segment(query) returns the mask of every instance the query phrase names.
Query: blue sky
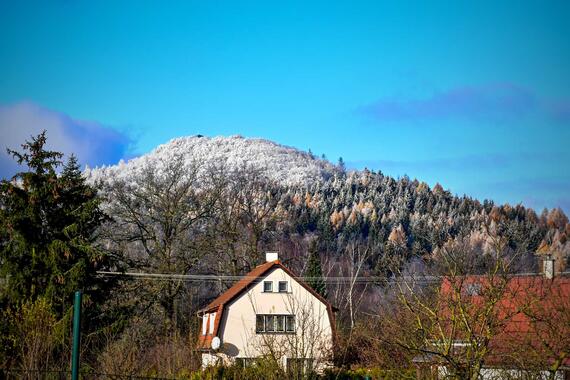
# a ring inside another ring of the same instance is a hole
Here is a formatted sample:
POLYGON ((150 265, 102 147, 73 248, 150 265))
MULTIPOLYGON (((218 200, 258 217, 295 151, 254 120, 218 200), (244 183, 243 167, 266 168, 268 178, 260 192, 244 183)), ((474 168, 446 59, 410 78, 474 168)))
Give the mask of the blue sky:
MULTIPOLYGON (((389 2, 264 2, 118 2, 61 0, 54 2, 0 2, 0 141, 12 147, 42 128, 47 128, 53 146, 67 152, 76 151, 83 163, 94 165, 113 163, 121 158, 143 153, 174 137, 196 134, 262 137, 326 156, 334 162, 341 155, 351 168, 369 167, 397 177, 406 174, 432 184, 438 182, 455 193, 540 208, 560 206, 570 212, 570 2, 509 1, 389 2)), ((4 156, 0 156, 0 175, 7 176, 14 169, 4 156)))

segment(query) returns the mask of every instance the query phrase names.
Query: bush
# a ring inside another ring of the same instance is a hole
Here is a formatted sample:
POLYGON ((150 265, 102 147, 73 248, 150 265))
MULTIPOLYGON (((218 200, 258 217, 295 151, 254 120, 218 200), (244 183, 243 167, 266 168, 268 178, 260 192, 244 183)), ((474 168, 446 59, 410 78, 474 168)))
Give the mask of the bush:
POLYGON ((323 380, 363 380, 367 379, 376 380, 409 380, 416 379, 416 374, 415 369, 391 370, 376 368, 358 368, 354 369, 334 369, 326 370, 323 376, 323 380))
POLYGON ((128 328, 117 335, 109 334, 104 348, 98 356, 95 366, 98 372, 113 374, 168 377, 178 378, 190 378, 192 370, 198 368, 198 364, 194 344, 195 340, 190 334, 186 335, 176 331, 166 334, 157 333, 153 325, 149 321, 139 318, 133 318, 128 328))
POLYGON ((3 328, 3 341, 10 349, 6 354, 4 365, 21 370, 42 370, 47 371, 62 365, 61 360, 55 361, 54 357, 63 357, 67 351, 66 346, 65 334, 69 316, 67 315, 58 320, 50 302, 41 297, 33 301, 27 301, 16 309, 9 309, 3 312, 4 323, 3 328))

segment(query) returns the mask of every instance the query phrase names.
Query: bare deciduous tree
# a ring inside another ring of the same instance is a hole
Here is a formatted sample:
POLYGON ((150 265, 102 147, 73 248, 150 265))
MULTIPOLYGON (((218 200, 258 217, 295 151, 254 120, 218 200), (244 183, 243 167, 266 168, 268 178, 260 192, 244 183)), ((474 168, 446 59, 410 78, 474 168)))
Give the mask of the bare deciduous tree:
MULTIPOLYGON (((463 379, 478 379, 484 364, 489 357, 493 339, 501 333, 510 319, 516 314, 515 310, 499 307, 509 291, 510 266, 512 257, 504 254, 504 247, 498 244, 492 255, 488 256, 485 274, 475 276, 471 276, 475 271, 473 258, 475 254, 465 240, 459 240, 445 246, 439 251, 437 276, 401 275, 395 279, 394 283, 401 306, 398 317, 413 321, 412 330, 397 336, 390 337, 392 343, 415 353, 417 362, 441 367, 448 377, 463 379)), ((401 320, 391 320, 395 330, 401 320)))
MULTIPOLYGON (((119 179, 102 189, 108 202, 109 212, 113 217, 113 222, 106 226, 103 236, 107 248, 122 253, 129 269, 156 273, 185 274, 197 263, 202 242, 202 231, 205 227, 206 220, 211 216, 216 200, 216 192, 212 190, 208 177, 203 175, 199 164, 194 162, 189 163, 180 155, 168 161, 161 161, 148 165, 140 176, 133 177, 132 182, 119 179)), ((172 323, 175 318, 175 301, 182 288, 182 283, 167 282, 140 282, 136 284, 138 296, 147 298, 150 303, 158 302, 172 323)))
POLYGON ((271 240, 282 217, 282 212, 279 207, 279 198, 278 187, 261 173, 253 169, 245 167, 228 173, 227 169, 222 168, 211 172, 219 192, 216 202, 211 228, 210 235, 215 255, 220 265, 216 266, 217 272, 223 274, 238 275, 248 271, 257 265, 262 257, 263 244, 271 240))

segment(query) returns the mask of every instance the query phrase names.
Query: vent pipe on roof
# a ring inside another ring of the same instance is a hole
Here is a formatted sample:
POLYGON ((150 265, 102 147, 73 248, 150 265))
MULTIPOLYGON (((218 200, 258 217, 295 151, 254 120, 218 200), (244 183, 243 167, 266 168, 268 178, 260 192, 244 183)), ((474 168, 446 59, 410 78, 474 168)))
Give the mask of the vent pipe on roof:
POLYGON ((543 260, 543 273, 546 279, 551 279, 553 278, 555 274, 554 259, 551 255, 546 255, 543 260))
POLYGON ((278 256, 278 252, 266 252, 266 262, 270 262, 275 261, 279 259, 278 256))

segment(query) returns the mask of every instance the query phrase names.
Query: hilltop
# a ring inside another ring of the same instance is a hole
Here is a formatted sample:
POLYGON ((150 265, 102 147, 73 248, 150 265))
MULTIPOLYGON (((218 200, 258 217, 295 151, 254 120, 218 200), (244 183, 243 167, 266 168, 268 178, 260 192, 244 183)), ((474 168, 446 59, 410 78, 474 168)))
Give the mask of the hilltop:
POLYGON ((229 170, 234 170, 246 166, 261 171, 269 178, 283 185, 309 185, 321 180, 325 180, 331 177, 335 171, 335 166, 325 160, 319 159, 308 153, 264 139, 256 138, 245 138, 237 135, 228 137, 207 137, 199 135, 177 138, 159 146, 147 154, 132 159, 127 162, 122 161, 115 165, 89 169, 85 172, 88 179, 93 182, 98 180, 111 181, 135 175, 151 164, 161 165, 180 155, 188 164, 198 162, 204 171, 213 166, 222 166, 229 170))

